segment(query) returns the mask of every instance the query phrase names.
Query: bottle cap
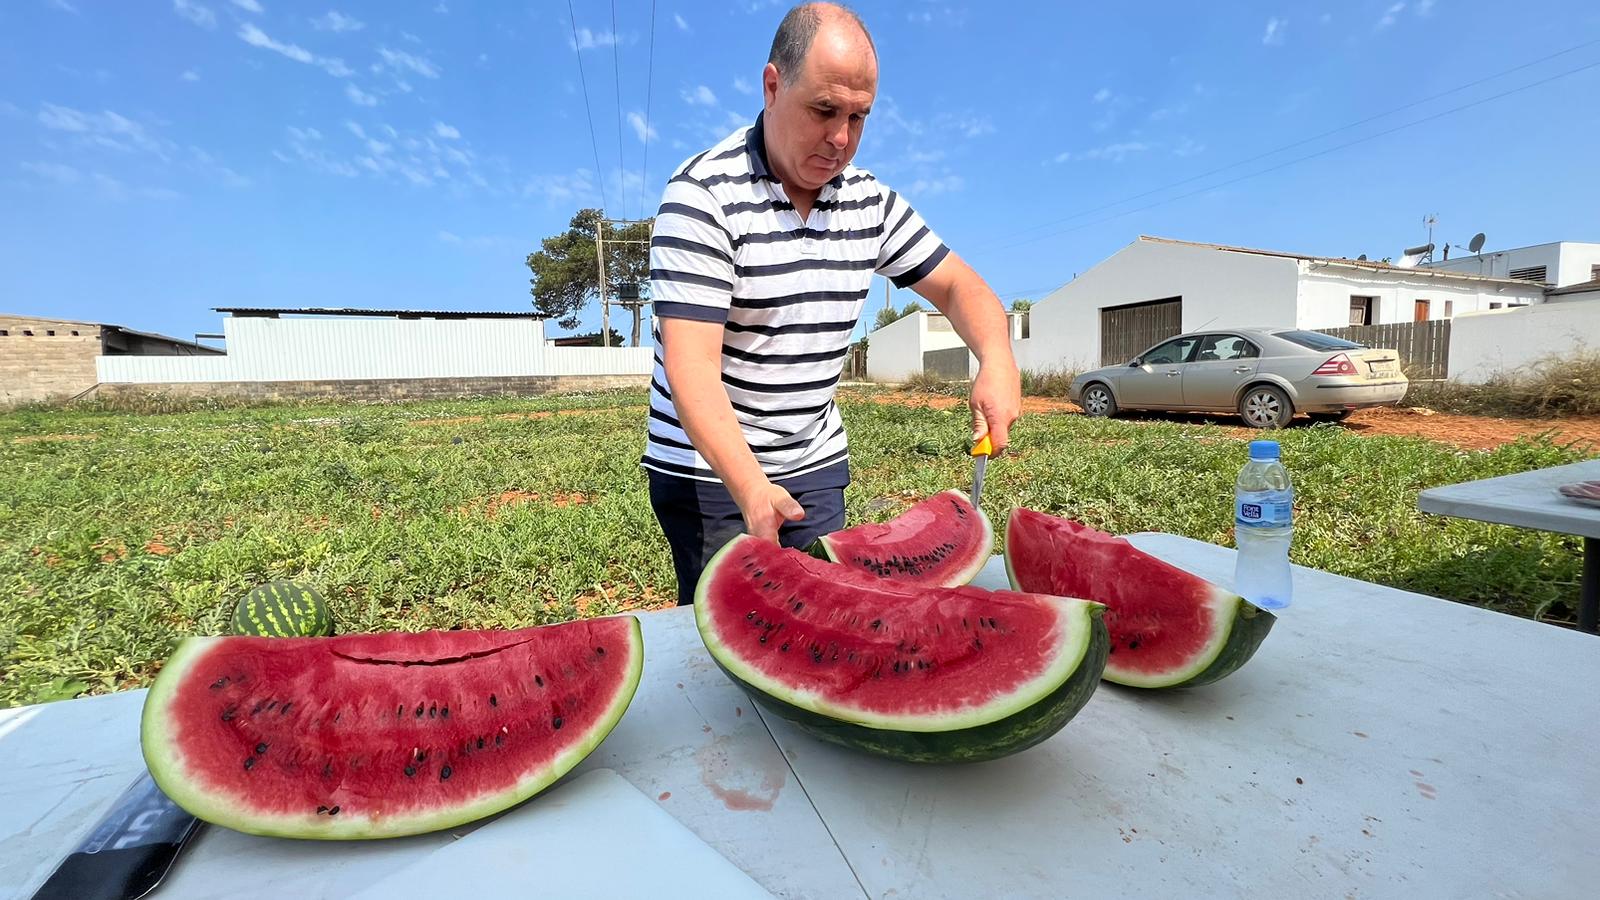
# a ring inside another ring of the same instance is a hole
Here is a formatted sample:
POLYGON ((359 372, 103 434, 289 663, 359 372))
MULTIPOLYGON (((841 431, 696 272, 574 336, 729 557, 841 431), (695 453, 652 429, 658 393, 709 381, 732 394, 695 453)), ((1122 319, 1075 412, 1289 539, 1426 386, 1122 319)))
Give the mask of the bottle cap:
POLYGON ((1276 460, 1280 458, 1280 450, 1278 442, 1271 440, 1255 440, 1250 443, 1249 452, 1251 460, 1276 460))

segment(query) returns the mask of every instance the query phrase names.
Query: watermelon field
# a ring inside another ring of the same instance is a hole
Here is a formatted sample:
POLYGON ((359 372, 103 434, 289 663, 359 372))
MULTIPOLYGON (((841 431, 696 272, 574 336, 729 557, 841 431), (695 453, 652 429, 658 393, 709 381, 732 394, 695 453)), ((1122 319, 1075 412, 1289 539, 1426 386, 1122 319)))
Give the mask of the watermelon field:
MULTIPOLYGON (((520 626, 668 605, 674 589, 667 550, 650 510, 638 460, 644 441, 644 392, 366 406, 328 404, 150 411, 86 408, 0 413, 0 605, 0 706, 41 702, 146 685, 184 634, 225 632, 237 598, 259 582, 288 577, 315 585, 328 599, 340 631, 520 626)), ((1415 497, 1429 486, 1567 463, 1596 454, 1596 448, 1539 436, 1479 452, 1416 438, 1358 436, 1336 426, 1290 428, 1279 436, 1297 491, 1295 563, 1557 624, 1570 620, 1580 568, 1575 539, 1419 514, 1415 497)), ((1231 546, 1231 487, 1246 441, 1234 427, 1142 420, 1091 420, 1078 414, 1030 415, 1015 433, 1011 452, 990 466, 982 506, 996 524, 1017 505, 1064 515, 1113 532, 1166 531, 1231 546)), ((919 498, 970 482, 965 412, 879 402, 872 392, 854 391, 840 400, 852 440, 854 483, 846 495, 851 523, 889 518, 919 498)))

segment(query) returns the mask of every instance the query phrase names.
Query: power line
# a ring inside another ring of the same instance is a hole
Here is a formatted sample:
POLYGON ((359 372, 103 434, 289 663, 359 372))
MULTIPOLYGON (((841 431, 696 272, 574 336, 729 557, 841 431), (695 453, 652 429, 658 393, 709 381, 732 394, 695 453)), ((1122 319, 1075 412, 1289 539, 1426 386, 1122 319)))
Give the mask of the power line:
POLYGON ((1312 153, 1263 169, 1181 194, 1085 223, 1018 241, 1008 241, 1007 246, 1016 247, 1076 231, 1211 191, 1272 172, 1432 121, 1600 66, 1600 60, 1534 82, 1474 101, 1410 122, 1312 153))
POLYGON ((648 156, 650 137, 651 104, 653 85, 653 58, 654 36, 656 21, 656 0, 652 0, 651 9, 650 45, 647 70, 647 100, 645 114, 645 126, 643 130, 643 163, 641 169, 641 196, 640 217, 643 218, 647 210, 649 196, 645 189, 648 183, 648 156))
POLYGON ((622 195, 619 201, 619 205, 624 216, 626 215, 626 189, 624 147, 623 140, 623 115, 620 94, 620 74, 618 45, 621 41, 617 30, 616 9, 615 0, 611 0, 612 28, 612 42, 617 121, 619 165, 619 190, 622 195))
POLYGON ((580 81, 582 85, 591 139, 591 145, 594 155, 596 177, 602 197, 602 207, 609 206, 605 191, 603 170, 600 165, 592 113, 581 56, 582 50, 579 44, 575 20, 575 13, 572 6, 572 0, 568 0, 570 22, 573 33, 573 44, 580 74, 580 81))
MULTIPOLYGON (((1129 203, 1242 166, 1327 137, 1454 94, 1600 43, 1600 38, 1585 42, 1441 92, 1329 130, 1316 135, 1289 143, 1250 157, 1243 159, 1109 203, 1083 210, 1068 216, 1025 228, 1012 234, 1017 235, 1026 234, 1129 203)), ((999 246, 1013 245, 1013 241, 1007 241, 978 248, 973 252, 983 252, 999 246)))

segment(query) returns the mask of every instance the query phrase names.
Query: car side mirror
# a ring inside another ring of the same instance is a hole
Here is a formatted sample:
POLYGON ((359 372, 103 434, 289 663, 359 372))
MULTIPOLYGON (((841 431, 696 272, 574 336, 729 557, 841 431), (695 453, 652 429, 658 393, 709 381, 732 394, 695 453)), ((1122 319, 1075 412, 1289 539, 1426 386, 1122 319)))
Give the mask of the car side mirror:
POLYGON ((1134 368, 1141 367, 1143 363, 1140 358, 1135 358, 1129 362, 1127 366, 1134 368))

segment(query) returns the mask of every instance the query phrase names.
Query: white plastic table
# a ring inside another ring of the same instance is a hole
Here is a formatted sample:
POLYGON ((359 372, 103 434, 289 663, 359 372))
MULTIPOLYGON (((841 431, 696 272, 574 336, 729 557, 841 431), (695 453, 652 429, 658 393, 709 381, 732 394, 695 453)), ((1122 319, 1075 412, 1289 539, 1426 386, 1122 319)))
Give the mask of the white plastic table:
POLYGON ((1424 512, 1583 537, 1584 546, 1578 629, 1592 634, 1600 632, 1600 507, 1586 505, 1561 496, 1556 488, 1567 483, 1600 480, 1600 459, 1445 486, 1422 491, 1417 506, 1424 512))
MULTIPOLYGON (((642 615, 648 657, 641 688, 624 720, 580 770, 603 766, 617 771, 773 894, 789 897, 1528 897, 1589 897, 1600 880, 1600 856, 1591 851, 1600 784, 1590 757, 1600 697, 1585 688, 1600 678, 1600 638, 1309 570, 1296 569, 1296 599, 1247 667, 1213 686, 1181 692, 1139 692, 1104 684, 1081 713, 1056 737, 1012 758, 970 766, 918 766, 879 760, 817 742, 754 708, 709 661, 687 610, 642 615)), ((26 897, 140 769, 136 729, 142 691, 0 712, 0 897, 26 897)), ((155 897, 164 898, 273 896, 340 897, 451 839, 449 834, 365 843, 289 842, 206 828, 155 897)), ((1139 535, 1139 546, 1225 585, 1231 580, 1232 551, 1172 536, 1139 535)), ((979 578, 981 586, 1005 585, 998 557, 979 578)))

